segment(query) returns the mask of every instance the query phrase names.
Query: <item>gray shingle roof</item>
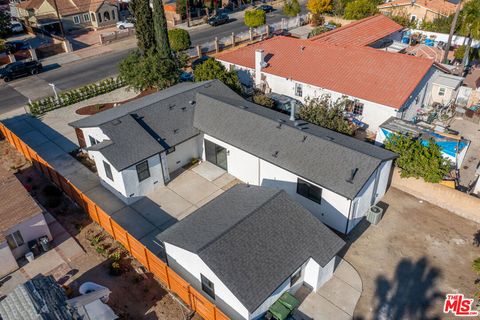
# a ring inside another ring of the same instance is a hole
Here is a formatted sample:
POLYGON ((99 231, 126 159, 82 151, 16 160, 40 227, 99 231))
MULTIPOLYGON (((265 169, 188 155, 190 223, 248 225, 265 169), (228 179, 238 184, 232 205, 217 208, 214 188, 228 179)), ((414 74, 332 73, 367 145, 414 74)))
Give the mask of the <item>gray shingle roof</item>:
POLYGON ((43 276, 28 281, 24 284, 18 286, 0 302, 0 318, 7 320, 36 320, 40 319, 49 320, 68 320, 73 319, 73 316, 66 306, 67 297, 63 289, 57 284, 52 276, 43 276))
POLYGON ((311 257, 323 267, 327 264, 345 244, 342 240, 308 211, 289 197, 285 191, 245 185, 237 185, 165 231, 157 237, 161 240, 198 254, 202 259, 251 313, 269 296, 296 270, 311 257))
POLYGON ((296 127, 288 116, 243 100, 227 97, 221 97, 200 92, 197 96, 197 103, 194 120, 194 126, 203 132, 265 160, 350 199, 355 197, 382 161, 395 158, 396 154, 384 149, 333 131, 301 121, 297 121, 301 126, 296 127), (358 169, 353 180, 349 182, 354 169, 358 169))

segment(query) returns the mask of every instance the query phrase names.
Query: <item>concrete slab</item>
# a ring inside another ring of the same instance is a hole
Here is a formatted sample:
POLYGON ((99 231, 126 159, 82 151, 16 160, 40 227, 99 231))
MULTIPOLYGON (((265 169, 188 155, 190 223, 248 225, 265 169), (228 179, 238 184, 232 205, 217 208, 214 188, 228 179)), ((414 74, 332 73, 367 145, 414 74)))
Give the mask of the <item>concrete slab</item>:
POLYGON ((7 124, 7 127, 14 133, 18 136, 23 138, 23 134, 30 132, 35 131, 35 128, 30 125, 26 120, 19 120, 18 122, 10 123, 12 124, 7 124))
POLYGON ((218 190, 218 187, 214 185, 214 184, 193 171, 186 171, 180 175, 173 180, 168 184, 168 188, 172 190, 183 198, 189 201, 190 203, 195 204, 199 202, 204 199, 218 190))
POLYGON ((78 147, 78 146, 68 139, 63 136, 60 137, 52 140, 52 142, 53 142, 57 145, 63 150, 68 153, 69 153, 79 148, 78 147))
POLYGON ((129 207, 125 207, 120 210, 116 212, 112 215, 112 219, 125 229, 130 234, 137 239, 144 237, 157 228, 151 223, 144 218, 137 212, 133 209, 129 207))
POLYGON ((86 253, 83 250, 73 237, 69 237, 64 241, 63 241, 61 245, 56 248, 59 252, 62 257, 67 261, 65 262, 70 262, 86 253))
POLYGON ((159 228, 163 226, 165 228, 172 225, 177 222, 176 218, 168 214, 167 212, 160 208, 160 206, 145 196, 144 198, 129 206, 140 214, 147 220, 159 228))
POLYGON ((89 170, 79 163, 72 167, 79 170, 65 174, 64 177, 77 187, 81 191, 85 194, 93 189, 101 186, 101 183, 97 175, 89 171, 89 170), (81 168, 77 166, 81 166, 81 168))
POLYGON ((19 285, 25 283, 28 279, 24 273, 19 270, 18 270, 1 279, 0 280, 0 296, 2 296, 6 295, 12 291, 19 285))
POLYGON ((104 210, 107 214, 111 215, 121 209, 126 207, 125 203, 123 202, 112 193, 105 188, 101 184, 85 194, 94 202, 104 210))
POLYGON ((51 250, 38 257, 33 261, 25 265, 23 269, 29 278, 33 278, 39 274, 47 274, 54 269, 65 263, 61 256, 57 252, 56 250, 51 250))
POLYGON ((49 162, 56 158, 56 157, 64 155, 65 152, 62 149, 52 142, 47 142, 35 148, 35 151, 45 160, 49 162))
POLYGON ((344 312, 352 316, 356 306, 361 294, 361 292, 355 289, 351 286, 339 278, 338 279, 335 275, 317 291, 317 294, 326 299, 336 306, 344 312))
POLYGON ((349 314, 342 312, 339 308, 329 301, 321 296, 315 293, 311 293, 302 303, 299 307, 294 313, 294 318, 298 320, 308 320, 331 319, 342 320, 353 319, 349 314))
POLYGON ((335 270, 335 276, 343 281, 355 289, 360 292, 362 292, 363 288, 362 280, 360 276, 356 270, 354 269, 352 265, 345 261, 346 260, 341 259, 335 270))
POLYGON ((49 141, 47 137, 35 130, 33 131, 27 132, 22 135, 22 140, 28 145, 33 148, 34 148, 48 142, 49 141))
POLYGON ((197 206, 199 208, 203 206, 214 199, 220 195, 224 192, 222 189, 219 189, 213 193, 195 204, 195 206, 197 206))
POLYGON ((213 182, 217 187, 222 188, 223 188, 232 182, 236 179, 235 177, 227 173, 225 173, 222 175, 213 181, 213 182))
POLYGON ((185 210, 192 206, 192 203, 183 198, 168 188, 166 187, 159 187, 152 193, 148 195, 148 198, 157 204, 170 215, 176 218, 185 210))
POLYGON ((192 213, 196 211, 199 207, 195 206, 197 205, 193 205, 178 215, 178 220, 182 220, 183 219, 192 213))
POLYGON ((154 254, 159 257, 163 260, 165 260, 165 251, 160 241, 156 238, 163 230, 156 229, 151 232, 145 236, 138 240, 143 244, 154 254))
POLYGON ((192 171, 198 174, 204 178, 210 181, 213 181, 217 179, 225 173, 226 171, 215 165, 207 161, 205 161, 196 166, 196 167, 192 168, 192 171))

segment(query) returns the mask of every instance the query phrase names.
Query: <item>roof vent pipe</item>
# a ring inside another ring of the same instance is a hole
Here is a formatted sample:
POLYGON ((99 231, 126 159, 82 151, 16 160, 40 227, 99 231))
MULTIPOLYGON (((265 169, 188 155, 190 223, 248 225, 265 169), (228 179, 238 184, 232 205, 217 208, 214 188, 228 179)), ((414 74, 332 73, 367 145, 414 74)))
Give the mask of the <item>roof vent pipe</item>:
POLYGON ((295 104, 292 103, 291 105, 290 120, 291 121, 295 121, 295 104))

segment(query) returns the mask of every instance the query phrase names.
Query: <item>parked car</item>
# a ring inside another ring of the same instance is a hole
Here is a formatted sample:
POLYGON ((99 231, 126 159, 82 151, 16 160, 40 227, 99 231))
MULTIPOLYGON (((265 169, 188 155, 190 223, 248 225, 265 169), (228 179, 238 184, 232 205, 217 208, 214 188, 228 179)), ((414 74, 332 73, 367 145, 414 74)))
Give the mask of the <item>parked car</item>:
POLYGON ((323 25, 326 30, 330 31, 335 29, 338 27, 334 24, 332 24, 328 22, 325 22, 327 23, 323 23, 325 24, 323 25))
POLYGON ((135 24, 135 20, 132 18, 127 18, 126 20, 120 21, 116 23, 116 27, 121 30, 123 30, 127 28, 134 28, 135 24))
POLYGON ((10 54, 14 53, 20 50, 28 49, 29 47, 28 43, 19 40, 15 40, 13 41, 8 41, 4 43, 5 51, 10 54))
POLYGON ((214 16, 208 19, 208 24, 212 26, 216 26, 224 24, 228 22, 229 20, 229 16, 225 13, 221 13, 219 14, 214 16))
POLYGON ((7 64, 4 68, 0 69, 0 78, 7 82, 15 78, 27 75, 34 75, 39 73, 43 68, 42 64, 35 60, 30 61, 19 61, 7 64))
POLYGON ((192 81, 194 80, 194 76, 192 72, 182 72, 180 76, 180 82, 187 82, 192 81))
POLYGON ((261 10, 267 13, 273 12, 274 10, 274 8, 270 5, 262 4, 264 5, 261 5, 256 8, 257 10, 261 10))
POLYGON ((211 59, 211 57, 207 56, 203 56, 193 61, 191 65, 192 69, 195 70, 195 68, 199 65, 203 63, 209 59, 211 59))
POLYGON ((20 22, 16 21, 12 21, 11 24, 11 29, 13 33, 22 33, 24 30, 23 26, 20 22))
POLYGON ((297 114, 302 106, 304 105, 298 100, 282 94, 273 93, 269 93, 265 95, 275 101, 275 109, 279 110, 281 112, 288 114, 290 114, 292 105, 295 106, 295 113, 297 114))

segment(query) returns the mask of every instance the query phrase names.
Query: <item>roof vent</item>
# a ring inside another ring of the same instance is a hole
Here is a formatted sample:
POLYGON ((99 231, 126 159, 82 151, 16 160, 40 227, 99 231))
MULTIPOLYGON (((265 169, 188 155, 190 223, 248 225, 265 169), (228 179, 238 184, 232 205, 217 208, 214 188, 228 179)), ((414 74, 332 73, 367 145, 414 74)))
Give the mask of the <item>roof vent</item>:
POLYGON ((277 123, 279 124, 275 127, 278 129, 281 129, 282 127, 282 123, 277 123))
POLYGON ((352 183, 353 183, 354 178, 358 171, 358 168, 354 168, 356 169, 351 170, 351 174, 350 178, 346 180, 347 182, 352 183))
POLYGON ((208 88, 212 86, 211 85, 210 83, 206 83, 204 86, 204 88, 208 88))
POLYGON ((278 156, 279 151, 275 151, 272 155, 273 157, 277 158, 278 156))
POLYGON ((268 67, 268 63, 264 61, 263 60, 260 64, 261 67, 264 68, 268 67))
POLYGON ((302 139, 302 143, 306 141, 307 137, 305 134, 302 139))
POLYGON ((244 109, 248 109, 248 107, 244 105, 240 105, 240 108, 244 109))
POLYGON ((304 52, 305 46, 301 46, 300 49, 303 53, 303 50, 304 52))
POLYGON ((282 119, 278 119, 276 120, 280 123, 285 123, 286 121, 282 119))
POLYGON ((175 129, 173 130, 174 134, 177 134, 179 130, 180 129, 175 129))
POLYGON ((180 108, 183 110, 181 111, 186 111, 187 108, 185 107, 180 108))
POLYGON ((331 141, 335 140, 334 139, 334 137, 328 136, 326 136, 327 139, 331 141))
POLYGON ((113 126, 114 124, 115 126, 121 124, 121 120, 117 119, 115 119, 111 122, 113 126))
POLYGON ((196 101, 192 100, 190 100, 189 103, 191 105, 195 105, 196 103, 196 101))
POLYGON ((175 106, 174 104, 171 104, 167 107, 169 107, 169 110, 173 110, 175 106))

